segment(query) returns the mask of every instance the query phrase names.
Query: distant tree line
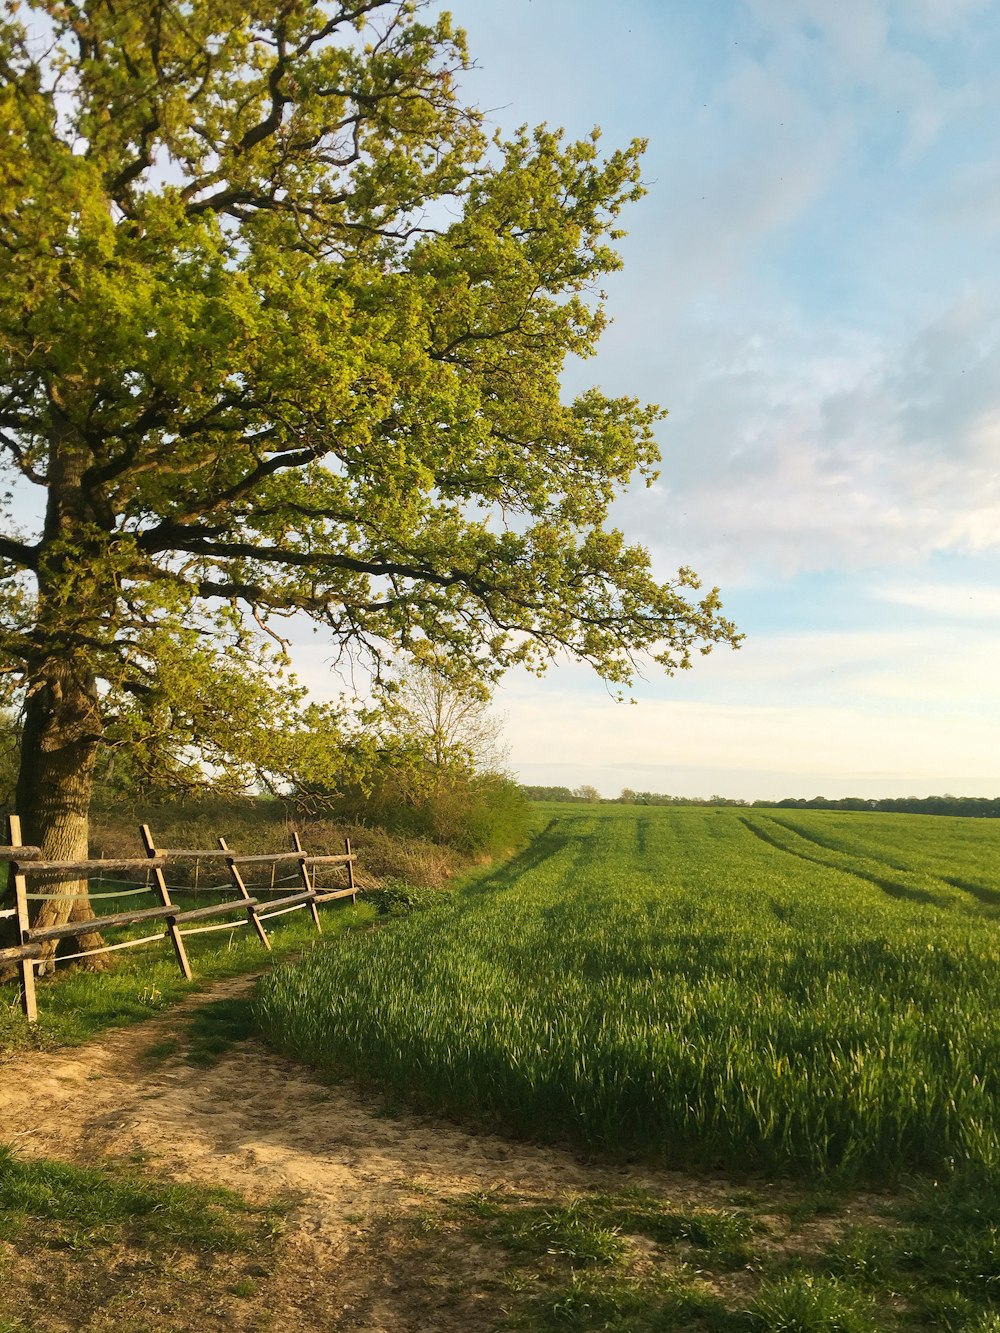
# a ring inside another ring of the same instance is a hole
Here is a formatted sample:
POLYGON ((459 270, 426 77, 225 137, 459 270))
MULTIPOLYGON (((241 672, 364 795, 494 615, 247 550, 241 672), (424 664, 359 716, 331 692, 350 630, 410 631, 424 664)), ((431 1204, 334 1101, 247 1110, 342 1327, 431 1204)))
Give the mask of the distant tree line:
POLYGON ((848 797, 836 799, 816 797, 810 799, 786 798, 779 801, 754 801, 753 806, 792 809, 820 809, 910 813, 985 818, 1000 818, 1000 797, 963 797, 946 794, 923 797, 873 798, 848 797))
POLYGON ((618 797, 603 798, 594 786, 585 785, 578 787, 521 785, 521 792, 530 801, 630 804, 648 806, 709 806, 790 809, 818 809, 910 813, 983 818, 1000 818, 1000 797, 961 797, 948 794, 938 796, 886 798, 866 798, 858 797, 828 798, 822 797, 748 801, 715 795, 708 797, 688 797, 624 788, 618 797))
POLYGON ((558 785, 547 786, 543 785, 522 785, 519 790, 527 800, 535 802, 586 803, 609 803, 609 798, 603 797, 597 788, 589 784, 584 784, 574 788, 558 785))
POLYGON ((647 791, 638 792, 625 788, 618 797, 610 798, 603 797, 595 787, 585 784, 572 789, 566 786, 544 786, 522 785, 520 790, 528 800, 541 802, 614 803, 648 805, 727 806, 748 806, 750 802, 714 795, 708 798, 675 796, 647 791))

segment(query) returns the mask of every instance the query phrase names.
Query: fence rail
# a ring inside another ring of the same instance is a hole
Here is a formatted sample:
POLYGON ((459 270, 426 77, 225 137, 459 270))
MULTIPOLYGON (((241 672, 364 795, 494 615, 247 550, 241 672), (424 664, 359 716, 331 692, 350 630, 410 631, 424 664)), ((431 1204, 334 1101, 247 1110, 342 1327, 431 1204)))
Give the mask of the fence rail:
POLYGON ((0 965, 17 963, 21 1006, 30 1024, 37 1021, 35 968, 46 963, 53 943, 156 920, 165 921, 163 932, 86 949, 65 957, 80 958, 169 938, 182 975, 189 980, 194 976, 184 946, 185 936, 252 925, 263 947, 270 952, 271 945, 264 923, 271 918, 308 906, 317 932, 322 932, 317 906, 350 897, 355 901, 361 889, 355 878, 356 857, 347 838, 343 855, 310 855, 303 848, 298 834, 293 834, 293 850, 240 856, 220 836, 216 849, 166 849, 157 847, 148 824, 139 828, 145 856, 107 860, 44 861, 40 847, 22 845, 20 817, 10 815, 9 845, 0 847, 0 863, 9 863, 14 890, 14 907, 0 916, 15 916, 20 943, 0 950, 0 965), (147 884, 110 894, 94 894, 93 898, 128 897, 148 893, 158 900, 156 905, 47 926, 31 927, 28 902, 90 902, 90 894, 45 893, 43 885, 105 875, 109 872, 146 872, 147 884), (223 861, 228 872, 227 882, 206 887, 169 885, 163 870, 180 863, 195 861, 196 869, 201 860, 223 861), (231 900, 188 909, 171 899, 171 890, 180 894, 233 891, 231 900), (314 870, 321 867, 343 867, 347 884, 338 888, 316 886, 314 870), (262 870, 271 867, 271 885, 247 885, 242 870, 262 870), (295 871, 279 883, 274 871, 283 863, 295 864, 295 871), (211 918, 229 916, 243 919, 215 921, 211 918), (280 894, 262 901, 258 894, 280 894), (30 878, 38 891, 27 891, 30 878), (292 892, 291 880, 302 886, 292 892), (212 922, 190 927, 191 922, 212 922))

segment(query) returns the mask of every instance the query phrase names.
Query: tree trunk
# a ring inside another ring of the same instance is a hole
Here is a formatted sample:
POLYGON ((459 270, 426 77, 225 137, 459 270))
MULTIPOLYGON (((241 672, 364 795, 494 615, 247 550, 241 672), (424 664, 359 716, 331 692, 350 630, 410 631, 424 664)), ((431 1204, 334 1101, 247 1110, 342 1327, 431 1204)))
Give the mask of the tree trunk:
MULTIPOLYGON (((99 642, 106 632, 107 615, 115 605, 115 583, 106 548, 111 528, 85 479, 95 455, 53 388, 50 405, 51 425, 46 515, 37 570, 37 617, 33 636, 40 648, 28 671, 20 765, 15 801, 26 843, 40 846, 44 860, 83 860, 89 852, 89 813, 97 752, 104 732, 92 650, 80 644, 99 642)), ((53 900, 36 904, 31 926, 40 928, 93 919, 86 879, 62 880, 37 875, 28 877, 29 890, 53 895, 53 900)), ((97 933, 68 940, 69 951, 100 947, 103 942, 97 933)), ((47 942, 39 971, 52 970, 58 942, 47 942)), ((103 971, 107 960, 101 956, 86 965, 103 971)))
MULTIPOLYGON (((27 844, 40 846, 44 860, 86 860, 89 853, 89 814, 95 761, 102 732, 98 693, 93 675, 82 663, 51 657, 39 671, 27 699, 15 809, 21 818, 23 835, 27 844)), ((37 904, 31 924, 37 928, 93 919, 86 879, 60 881, 33 875, 28 882, 31 890, 59 896, 53 901, 37 904)), ((101 947, 103 940, 94 931, 73 941, 74 949, 101 947)), ((38 971, 53 970, 57 941, 48 942, 38 971)), ((92 970, 105 970, 105 958, 87 960, 92 970)))

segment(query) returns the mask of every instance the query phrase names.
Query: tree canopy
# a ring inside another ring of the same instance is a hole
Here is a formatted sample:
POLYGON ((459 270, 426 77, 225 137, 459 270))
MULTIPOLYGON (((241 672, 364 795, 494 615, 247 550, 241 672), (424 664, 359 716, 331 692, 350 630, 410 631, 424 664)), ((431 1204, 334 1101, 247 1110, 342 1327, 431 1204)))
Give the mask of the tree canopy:
POLYGON ((593 390, 563 402, 559 384, 566 357, 592 354, 605 322, 599 283, 617 265, 618 213, 640 195, 640 142, 602 155, 598 134, 577 143, 546 127, 493 135, 459 86, 469 63, 464 36, 448 18, 398 0, 33 0, 0 20, 0 452, 8 480, 0 542, 0 665, 28 700, 18 805, 43 839, 85 807, 96 747, 128 741, 180 761, 204 744, 215 757, 283 745, 270 716, 290 696, 271 688, 282 661, 285 617, 308 616, 343 654, 444 654, 456 675, 490 682, 516 662, 538 670, 557 652, 588 662, 611 683, 627 683, 640 653, 672 671, 736 632, 690 570, 658 582, 646 553, 608 524, 608 505, 629 479, 655 475, 657 407, 593 390))

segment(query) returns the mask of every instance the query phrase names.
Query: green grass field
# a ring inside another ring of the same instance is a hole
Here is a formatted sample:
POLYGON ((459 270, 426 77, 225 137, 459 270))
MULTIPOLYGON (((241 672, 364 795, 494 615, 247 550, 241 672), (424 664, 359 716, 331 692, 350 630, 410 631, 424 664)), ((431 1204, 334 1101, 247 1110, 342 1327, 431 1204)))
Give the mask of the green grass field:
POLYGON ((999 1167, 1000 824, 938 817, 765 810, 571 806, 544 808, 548 824, 525 853, 435 910, 418 913, 373 935, 347 936, 264 979, 258 1002, 259 1021, 270 1041, 292 1055, 369 1081, 408 1101, 536 1139, 567 1141, 593 1151, 639 1155, 671 1165, 886 1181, 907 1172, 999 1167))
MULTIPOLYGON (((261 982, 257 1017, 272 1041, 290 1053, 385 1090, 384 1114, 413 1103, 529 1137, 711 1173, 650 1177, 650 1190, 593 1164, 603 1183, 519 1191, 505 1184, 466 1196, 422 1186, 413 1208, 367 1216, 353 1265, 370 1272, 371 1290, 426 1300, 464 1310, 473 1285, 477 1327, 556 1333, 1000 1333, 1000 1154, 997 1150, 997 914, 1000 909, 1000 825, 989 821, 831 812, 573 805, 540 809, 539 835, 525 853, 448 895, 391 880, 366 902, 325 912, 320 944, 304 911, 276 922, 274 961, 306 953, 261 982)), ((171 1185, 138 1159, 79 1168, 0 1152, 1 1269, 0 1333, 49 1328, 22 1313, 54 1303, 64 1321, 134 1327, 190 1328, 193 1292, 213 1329, 222 1310, 243 1321, 254 1302, 269 1309, 279 1252, 274 1236, 287 1201, 263 1212, 235 1196, 171 1185)), ((260 944, 246 931, 191 939, 199 982, 182 982, 165 943, 118 956, 114 974, 61 973, 40 983, 40 1024, 30 1032, 13 1009, 0 1017, 0 1045, 53 1045, 160 1012, 199 984, 264 965, 260 944)), ((209 1066, 252 1031, 245 1003, 217 999, 195 1011, 147 1055, 209 1066)))

